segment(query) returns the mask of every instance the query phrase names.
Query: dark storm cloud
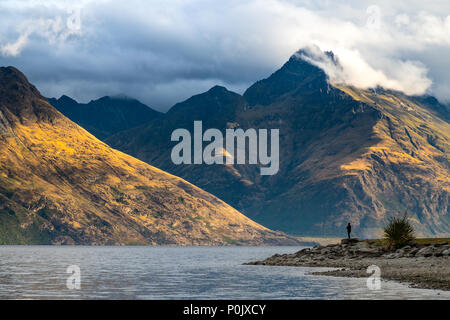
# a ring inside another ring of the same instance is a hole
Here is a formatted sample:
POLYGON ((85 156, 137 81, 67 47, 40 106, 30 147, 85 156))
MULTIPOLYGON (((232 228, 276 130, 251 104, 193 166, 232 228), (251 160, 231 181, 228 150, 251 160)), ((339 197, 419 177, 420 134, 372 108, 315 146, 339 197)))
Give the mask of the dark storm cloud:
POLYGON ((70 95, 81 101, 122 93, 135 97, 156 108, 166 109, 174 103, 219 84, 236 91, 241 92, 254 81, 267 76, 276 69, 300 47, 314 44, 321 48, 336 51, 346 71, 338 76, 344 82, 365 87, 380 84, 414 94, 433 91, 442 99, 450 99, 449 87, 450 77, 441 67, 449 68, 448 58, 438 53, 449 51, 450 20, 448 8, 431 4, 393 5, 388 2, 379 2, 375 9, 369 10, 371 3, 331 4, 327 2, 256 0, 247 2, 237 1, 142 1, 132 0, 128 1, 45 1, 1 2, 0 64, 18 66, 46 96, 70 95), (392 66, 399 66, 397 72, 393 72, 392 66))

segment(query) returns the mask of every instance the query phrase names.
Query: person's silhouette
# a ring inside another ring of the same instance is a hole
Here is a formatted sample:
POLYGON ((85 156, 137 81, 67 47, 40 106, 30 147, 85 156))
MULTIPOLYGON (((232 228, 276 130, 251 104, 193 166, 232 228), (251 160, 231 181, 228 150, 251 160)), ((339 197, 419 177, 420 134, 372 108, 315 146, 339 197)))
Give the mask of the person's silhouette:
POLYGON ((351 225, 352 224, 348 223, 347 227, 346 227, 348 235, 349 240, 351 237, 351 225))

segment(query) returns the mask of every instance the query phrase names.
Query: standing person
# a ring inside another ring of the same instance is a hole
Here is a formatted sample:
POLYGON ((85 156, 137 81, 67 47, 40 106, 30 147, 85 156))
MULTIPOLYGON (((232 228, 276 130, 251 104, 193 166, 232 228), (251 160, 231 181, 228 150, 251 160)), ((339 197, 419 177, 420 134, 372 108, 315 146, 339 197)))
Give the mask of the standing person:
POLYGON ((351 225, 352 224, 348 223, 347 227, 346 227, 348 235, 348 239, 352 238, 351 237, 351 225))

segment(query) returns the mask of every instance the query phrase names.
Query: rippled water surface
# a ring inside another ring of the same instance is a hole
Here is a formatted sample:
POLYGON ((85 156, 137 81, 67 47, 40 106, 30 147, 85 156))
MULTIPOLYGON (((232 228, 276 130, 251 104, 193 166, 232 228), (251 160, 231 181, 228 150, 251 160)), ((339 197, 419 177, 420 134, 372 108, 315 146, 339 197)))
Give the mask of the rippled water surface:
POLYGON ((254 266, 246 266, 241 263, 265 258, 275 253, 294 253, 302 247, 99 247, 59 246, 0 246, 0 299, 7 299, 450 299, 450 292, 409 288, 407 285, 383 281, 381 291, 371 291, 366 288, 366 279, 343 278, 309 275, 311 271, 319 268, 254 266), (67 288, 66 282, 70 274, 66 273, 68 265, 79 265, 81 273, 81 288, 73 291, 67 288))

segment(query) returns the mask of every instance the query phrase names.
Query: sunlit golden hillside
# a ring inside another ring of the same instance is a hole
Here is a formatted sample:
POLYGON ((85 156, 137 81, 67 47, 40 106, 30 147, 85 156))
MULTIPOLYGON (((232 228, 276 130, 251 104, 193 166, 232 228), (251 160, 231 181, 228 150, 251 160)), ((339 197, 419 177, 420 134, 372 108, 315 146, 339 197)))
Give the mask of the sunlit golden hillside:
POLYGON ((0 243, 17 244, 31 243, 54 244, 209 244, 213 245, 232 244, 263 244, 296 243, 295 239, 269 230, 247 218, 219 199, 183 180, 153 167, 125 154, 112 149, 66 118, 53 108, 27 80, 24 75, 14 68, 0 68, 0 243))

